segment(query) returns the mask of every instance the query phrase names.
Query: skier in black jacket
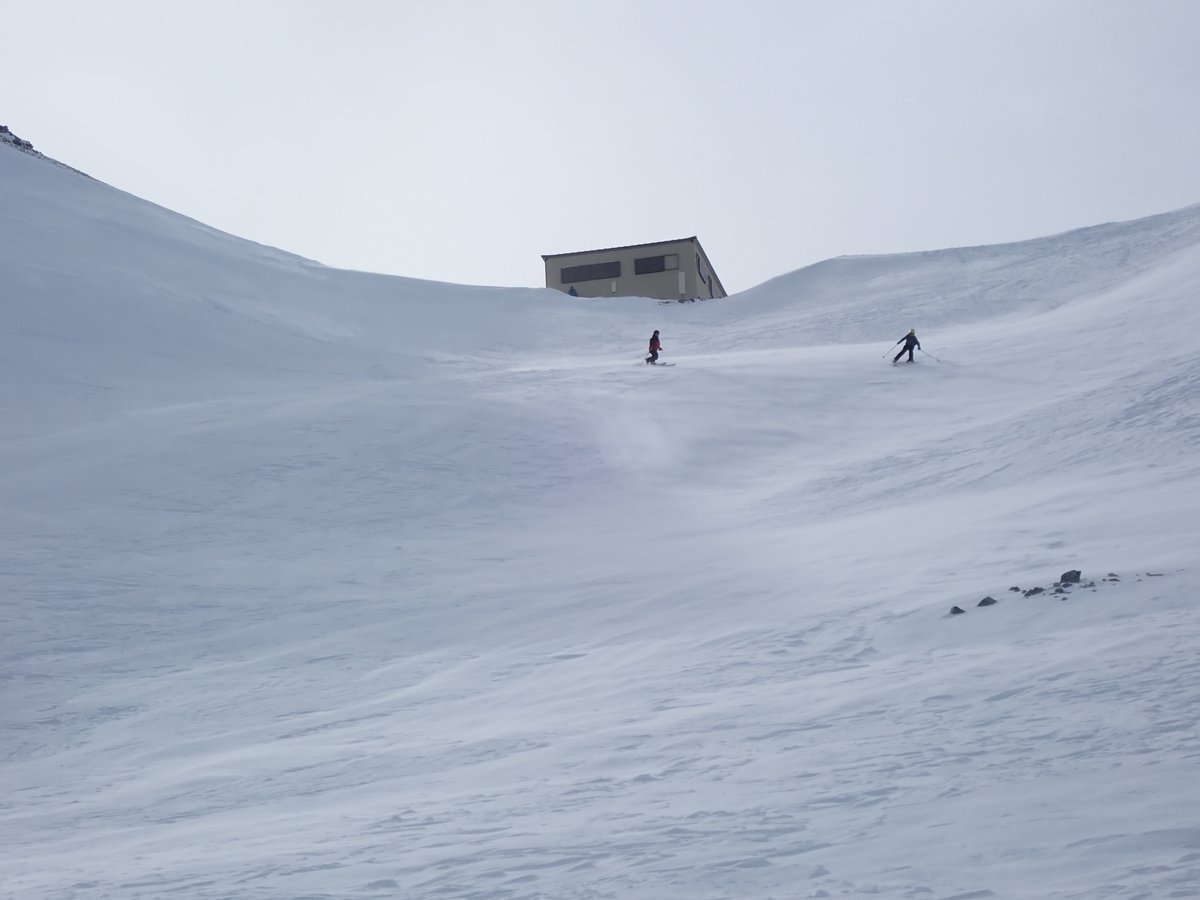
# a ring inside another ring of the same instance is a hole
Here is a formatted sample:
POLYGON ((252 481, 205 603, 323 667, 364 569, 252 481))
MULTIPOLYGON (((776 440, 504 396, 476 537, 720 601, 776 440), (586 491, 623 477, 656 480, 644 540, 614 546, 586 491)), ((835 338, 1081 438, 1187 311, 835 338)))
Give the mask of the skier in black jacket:
POLYGON ((904 345, 900 351, 894 358, 893 363, 898 363, 902 356, 907 352, 908 356, 908 362, 914 362, 913 355, 914 348, 920 349, 920 344, 914 328, 908 332, 908 334, 903 338, 895 343, 899 344, 903 341, 904 345))

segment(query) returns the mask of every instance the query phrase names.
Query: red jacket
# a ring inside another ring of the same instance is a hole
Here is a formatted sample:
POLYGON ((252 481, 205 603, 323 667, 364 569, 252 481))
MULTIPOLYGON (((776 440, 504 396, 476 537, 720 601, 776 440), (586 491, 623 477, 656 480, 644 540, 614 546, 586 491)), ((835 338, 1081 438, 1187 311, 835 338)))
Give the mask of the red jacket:
POLYGON ((661 349, 660 341, 658 337, 652 337, 649 342, 649 351, 653 353, 661 349))

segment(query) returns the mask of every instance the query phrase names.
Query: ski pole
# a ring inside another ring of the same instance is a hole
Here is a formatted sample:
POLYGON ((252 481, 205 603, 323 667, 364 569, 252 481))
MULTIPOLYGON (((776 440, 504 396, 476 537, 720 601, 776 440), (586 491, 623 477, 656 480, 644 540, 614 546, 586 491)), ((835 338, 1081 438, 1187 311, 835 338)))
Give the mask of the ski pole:
POLYGON ((931 356, 929 357, 932 358, 936 361, 941 362, 941 360, 931 354, 927 353, 927 352, 920 348, 917 349, 921 349, 921 352, 927 356, 931 356))

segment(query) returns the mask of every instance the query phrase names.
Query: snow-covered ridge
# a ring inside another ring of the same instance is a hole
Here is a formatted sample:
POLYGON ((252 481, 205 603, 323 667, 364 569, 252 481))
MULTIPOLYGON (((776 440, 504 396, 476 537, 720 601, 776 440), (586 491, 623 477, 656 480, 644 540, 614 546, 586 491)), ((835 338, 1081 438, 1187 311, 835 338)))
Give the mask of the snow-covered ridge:
POLYGON ((1128 285, 1200 247, 1200 204, 1130 222, 1110 223, 1010 244, 947 249, 889 256, 841 257, 788 273, 737 296, 757 303, 763 311, 778 310, 763 317, 762 339, 825 343, 831 341, 876 339, 882 325, 880 314, 890 319, 888 329, 977 323, 1057 308, 1128 285))
POLYGON ((1072 898, 1189 895, 1200 882, 1197 697, 1200 495, 1200 247, 1197 208, 1010 245, 822 262, 716 304, 572 301, 553 291, 476 288, 337 270, 234 237, 23 153, 0 151, 0 694, 0 893, 23 898, 583 898, 959 897, 1072 898), (892 343, 913 326, 923 342, 914 365, 891 366, 892 343), (640 353, 655 328, 675 368, 645 367, 640 353))

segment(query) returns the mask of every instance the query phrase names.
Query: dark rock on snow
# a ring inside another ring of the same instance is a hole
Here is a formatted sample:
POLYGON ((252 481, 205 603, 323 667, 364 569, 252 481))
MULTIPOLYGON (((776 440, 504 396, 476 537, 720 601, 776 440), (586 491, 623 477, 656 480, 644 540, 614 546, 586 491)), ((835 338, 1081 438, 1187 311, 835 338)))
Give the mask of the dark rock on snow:
POLYGON ((17 148, 29 152, 33 152, 33 145, 29 142, 21 139, 12 133, 7 126, 0 125, 0 141, 11 144, 17 148))

